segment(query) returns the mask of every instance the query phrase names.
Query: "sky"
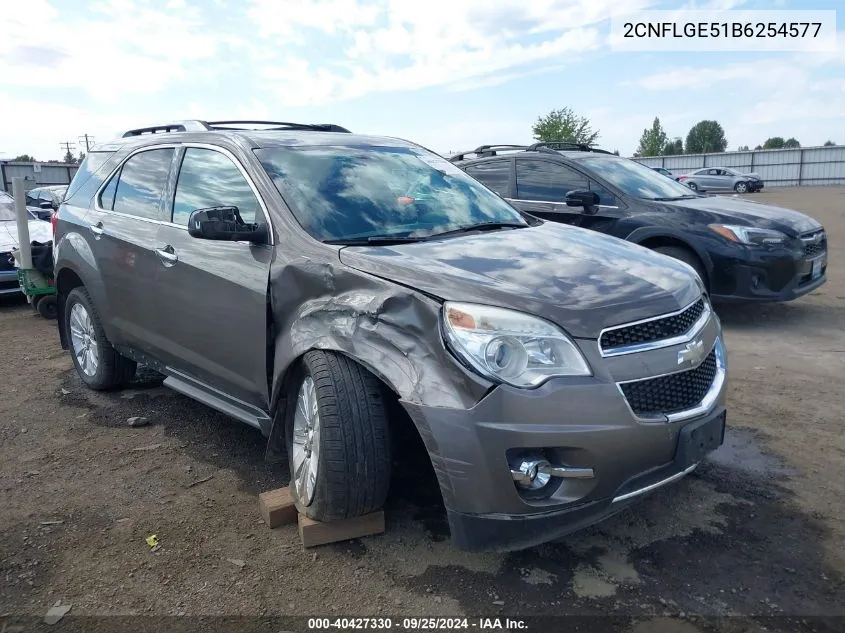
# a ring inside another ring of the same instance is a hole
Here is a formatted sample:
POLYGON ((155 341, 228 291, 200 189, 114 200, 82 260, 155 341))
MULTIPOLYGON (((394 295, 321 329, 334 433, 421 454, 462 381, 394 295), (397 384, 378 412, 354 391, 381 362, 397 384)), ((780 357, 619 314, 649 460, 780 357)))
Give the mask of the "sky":
POLYGON ((565 106, 588 118, 600 133, 598 146, 632 155, 643 131, 658 116, 670 137, 683 137, 699 119, 716 119, 724 126, 730 149, 760 144, 770 136, 796 137, 804 146, 819 145, 830 139, 845 145, 845 6, 838 0, 227 0, 28 0, 0 5, 0 159, 28 153, 40 160, 60 159, 65 140, 84 150, 83 133, 103 142, 130 128, 183 119, 260 119, 341 124, 355 132, 408 138, 442 154, 490 143, 527 143, 536 117, 565 106), (837 52, 741 52, 709 53, 612 51, 609 42, 611 11, 682 8, 837 9, 837 52))

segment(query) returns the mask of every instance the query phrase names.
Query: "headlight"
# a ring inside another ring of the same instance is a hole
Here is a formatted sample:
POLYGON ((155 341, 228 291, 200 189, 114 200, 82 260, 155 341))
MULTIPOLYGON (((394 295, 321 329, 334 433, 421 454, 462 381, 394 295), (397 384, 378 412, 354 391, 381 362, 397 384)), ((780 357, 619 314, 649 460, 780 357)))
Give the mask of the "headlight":
POLYGON ((453 352, 477 371, 486 377, 522 388, 535 387, 554 376, 590 376, 591 370, 576 344, 558 327, 542 319, 516 311, 477 304, 446 302, 443 309, 444 334, 453 352))
POLYGON ((750 245, 758 245, 767 246, 783 244, 789 240, 788 236, 781 232, 774 230, 731 225, 711 224, 709 228, 729 240, 735 242, 750 245))

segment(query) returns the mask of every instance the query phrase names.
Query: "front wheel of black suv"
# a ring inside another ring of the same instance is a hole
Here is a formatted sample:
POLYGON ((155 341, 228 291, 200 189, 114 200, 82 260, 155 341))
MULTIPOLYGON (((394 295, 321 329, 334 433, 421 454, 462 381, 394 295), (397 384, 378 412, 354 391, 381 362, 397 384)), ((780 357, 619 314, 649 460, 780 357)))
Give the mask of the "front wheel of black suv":
POLYGON ((74 366, 81 380, 90 388, 96 390, 104 390, 116 388, 127 384, 135 374, 136 363, 118 353, 108 340, 102 327, 99 315, 90 296, 84 287, 76 287, 68 295, 65 303, 64 316, 64 326, 67 334, 74 366))
POLYGON ((381 508, 386 500, 390 477, 390 450, 387 413, 381 384, 375 376, 342 354, 314 350, 305 354, 290 383, 285 414, 285 436, 291 476, 289 489, 298 509, 310 518, 324 522, 341 520, 371 513, 381 508))
POLYGON ((687 264, 693 268, 707 288, 707 281, 706 272, 700 258, 693 252, 687 248, 679 246, 661 246, 654 249, 654 251, 683 262, 687 264))

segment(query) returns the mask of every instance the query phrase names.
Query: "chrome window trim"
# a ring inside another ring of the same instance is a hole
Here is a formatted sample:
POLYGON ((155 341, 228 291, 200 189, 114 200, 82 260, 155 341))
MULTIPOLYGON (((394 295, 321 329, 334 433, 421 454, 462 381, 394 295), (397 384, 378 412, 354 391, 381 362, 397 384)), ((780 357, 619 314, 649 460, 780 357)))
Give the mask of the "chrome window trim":
POLYGON ((662 374, 625 381, 616 382, 616 386, 629 411, 636 421, 647 423, 663 422, 668 423, 676 423, 700 416, 710 411, 716 403, 723 387, 727 376, 725 347, 719 335, 703 360, 696 366, 662 374), (702 364, 714 349, 716 353, 716 373, 710 387, 700 402, 695 406, 686 410, 668 414, 660 414, 652 416, 642 416, 635 413, 628 402, 622 389, 622 385, 669 376, 696 369, 702 364))
MULTIPOLYGON (((124 164, 134 156, 145 151, 160 149, 200 148, 218 152, 229 158, 241 173, 258 201, 268 226, 269 246, 275 246, 275 239, 272 221, 265 203, 251 177, 242 164, 233 153, 224 148, 207 143, 191 142, 175 143, 171 142, 144 146, 132 151, 110 172, 94 195, 93 202, 94 210, 98 212, 119 217, 129 218, 149 223, 181 229, 187 231, 187 226, 160 219, 146 218, 103 208, 100 205, 100 197, 102 192, 107 186, 116 173, 121 170, 124 164)), ((247 242, 239 240, 235 243, 242 243, 247 242)), ((178 187, 178 172, 176 182, 178 187)), ((181 162, 178 169, 181 170, 181 162)))
POLYGON ((690 341, 697 336, 706 325, 712 314, 712 309, 706 298, 702 295, 679 310, 661 315, 605 328, 600 332, 596 342, 601 357, 608 358, 630 354, 651 351, 685 343, 690 341), (605 333, 671 317, 679 315, 691 307, 699 300, 704 300, 704 310, 699 318, 686 333, 671 338, 627 345, 604 350, 601 346, 601 339, 605 333))

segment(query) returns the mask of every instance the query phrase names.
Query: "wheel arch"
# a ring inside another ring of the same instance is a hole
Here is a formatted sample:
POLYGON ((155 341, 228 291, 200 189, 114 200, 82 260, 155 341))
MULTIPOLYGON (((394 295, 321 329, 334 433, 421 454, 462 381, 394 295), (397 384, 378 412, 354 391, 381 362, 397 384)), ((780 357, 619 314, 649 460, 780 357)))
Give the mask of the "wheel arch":
POLYGON ((652 250, 661 246, 672 246, 686 249, 695 254, 702 263, 707 279, 703 280, 708 291, 713 275, 713 265, 712 260, 706 251, 698 247, 686 236, 670 231, 659 229, 640 228, 629 234, 626 240, 652 250))

